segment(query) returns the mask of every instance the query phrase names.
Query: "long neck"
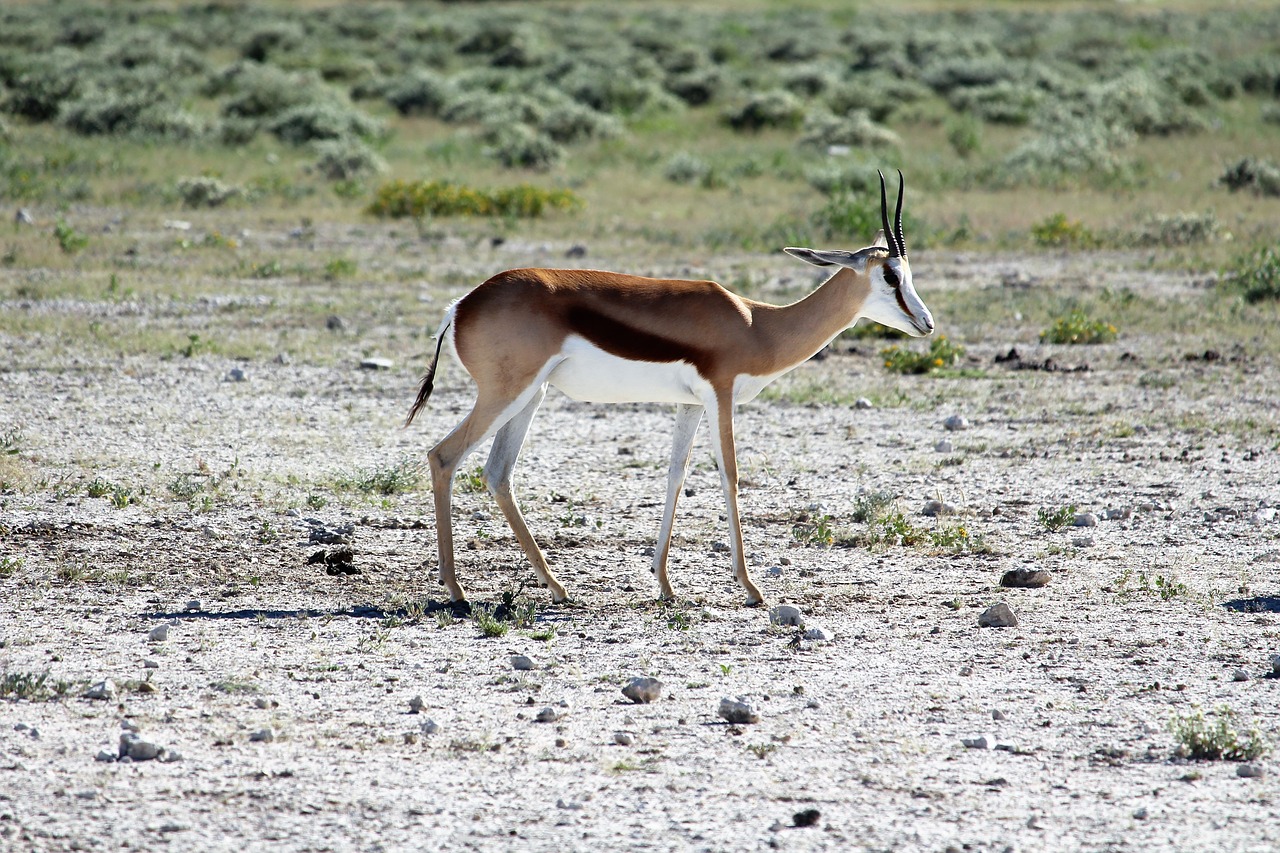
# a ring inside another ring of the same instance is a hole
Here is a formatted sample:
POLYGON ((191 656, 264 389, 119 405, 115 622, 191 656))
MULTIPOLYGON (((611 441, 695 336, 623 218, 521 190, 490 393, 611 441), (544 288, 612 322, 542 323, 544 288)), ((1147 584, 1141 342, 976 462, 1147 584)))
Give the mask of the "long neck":
POLYGON ((808 359, 854 322, 870 291, 870 283, 867 278, 846 268, 840 268, 836 273, 813 292, 799 301, 785 306, 757 306, 753 312, 755 327, 768 343, 768 348, 780 371, 793 367, 808 359))

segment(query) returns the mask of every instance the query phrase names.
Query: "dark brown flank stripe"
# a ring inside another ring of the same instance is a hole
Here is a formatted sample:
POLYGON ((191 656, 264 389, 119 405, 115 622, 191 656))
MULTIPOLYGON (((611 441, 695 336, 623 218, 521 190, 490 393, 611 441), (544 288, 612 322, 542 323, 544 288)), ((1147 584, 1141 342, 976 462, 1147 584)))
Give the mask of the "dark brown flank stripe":
POLYGON ((702 350, 628 325, 624 322, 584 306, 573 305, 566 312, 566 321, 571 331, 612 355, 629 360, 656 363, 687 362, 693 364, 704 377, 712 365, 711 355, 702 350))

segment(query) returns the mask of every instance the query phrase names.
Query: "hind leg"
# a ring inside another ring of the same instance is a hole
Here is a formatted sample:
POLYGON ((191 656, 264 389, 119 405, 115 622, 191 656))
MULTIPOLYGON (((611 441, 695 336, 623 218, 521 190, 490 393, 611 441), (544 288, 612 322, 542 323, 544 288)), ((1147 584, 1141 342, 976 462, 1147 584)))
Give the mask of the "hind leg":
POLYGON ((564 601, 567 596, 565 589, 548 567, 545 557, 529 529, 511 491, 513 470, 532 420, 545 395, 546 384, 540 387, 526 406, 498 430, 483 472, 484 481, 496 500, 522 549, 529 560, 542 586, 550 589, 553 601, 557 603, 564 601))

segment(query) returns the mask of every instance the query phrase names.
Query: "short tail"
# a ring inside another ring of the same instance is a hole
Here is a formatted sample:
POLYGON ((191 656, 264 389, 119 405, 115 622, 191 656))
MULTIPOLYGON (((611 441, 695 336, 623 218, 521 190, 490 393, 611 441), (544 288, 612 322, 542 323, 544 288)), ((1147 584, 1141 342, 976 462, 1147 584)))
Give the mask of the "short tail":
POLYGON ((407 416, 404 427, 408 427, 426 403, 433 389, 433 384, 441 350, 450 321, 442 326, 438 335, 435 355, 426 373, 423 378, 416 398, 407 416))

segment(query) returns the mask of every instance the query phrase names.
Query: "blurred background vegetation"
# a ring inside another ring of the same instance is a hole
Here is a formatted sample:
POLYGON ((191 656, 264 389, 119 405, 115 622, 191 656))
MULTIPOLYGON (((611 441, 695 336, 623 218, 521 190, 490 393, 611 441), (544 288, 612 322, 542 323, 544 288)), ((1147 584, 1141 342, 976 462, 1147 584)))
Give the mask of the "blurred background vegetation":
POLYGON ((1077 248, 1162 247, 1173 264, 1216 264, 1275 243, 1280 225, 1280 10, 1274 3, 911 2, 893 5, 843 2, 637 3, 17 3, 0 10, 0 197, 16 207, 228 208, 250 214, 355 221, 401 209, 420 216, 485 215, 526 230, 684 248, 770 250, 784 244, 864 245, 879 224, 874 169, 902 169, 908 177, 908 235, 912 247, 1077 248))

